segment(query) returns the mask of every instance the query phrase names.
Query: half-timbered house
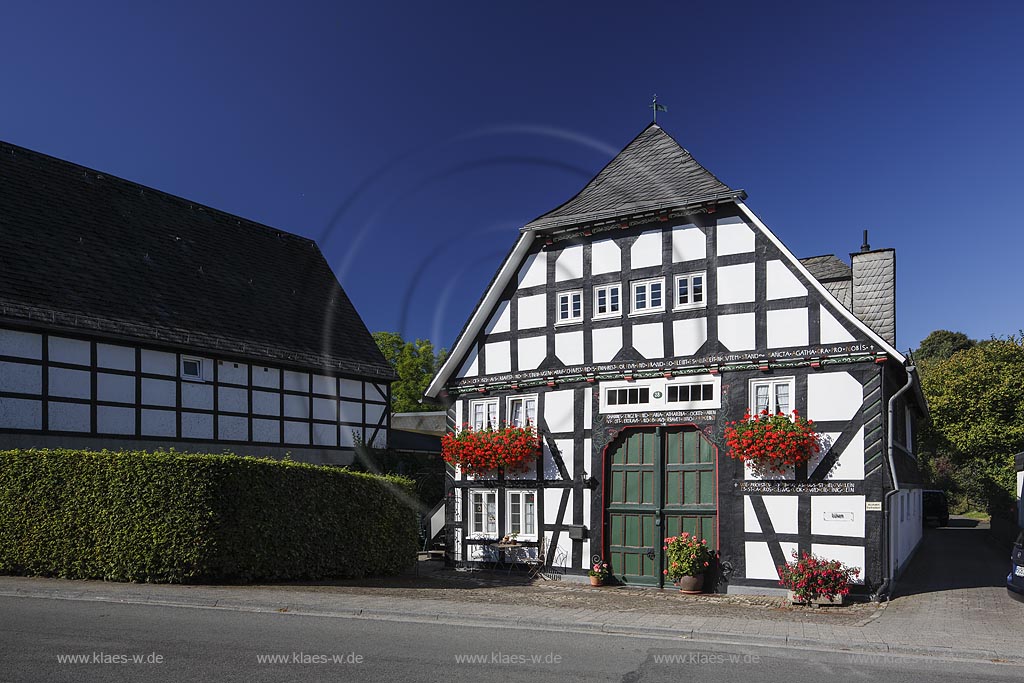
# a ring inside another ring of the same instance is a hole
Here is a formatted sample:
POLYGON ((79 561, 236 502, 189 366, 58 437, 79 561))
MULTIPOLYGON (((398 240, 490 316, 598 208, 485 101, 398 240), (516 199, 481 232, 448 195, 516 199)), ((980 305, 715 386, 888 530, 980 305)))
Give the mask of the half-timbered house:
POLYGON ((7 143, 0 143, 0 448, 47 447, 137 449, 172 447, 182 451, 233 452, 333 464, 349 464, 357 442, 386 446, 392 372, 314 241, 7 143))
POLYGON ((780 590, 777 568, 796 549, 839 560, 860 570, 861 592, 885 590, 905 565, 920 537, 920 479, 912 445, 913 424, 927 409, 908 359, 895 348, 895 253, 864 246, 847 261, 831 255, 799 260, 745 203, 746 193, 723 184, 656 124, 649 125, 572 199, 525 225, 426 394, 447 405, 451 430, 533 422, 542 436, 542 454, 527 473, 473 475, 451 468, 447 533, 450 559, 463 564, 507 559, 494 542, 512 532, 547 563, 561 561, 570 573, 583 574, 594 560, 605 559, 618 582, 663 586, 663 538, 686 530, 706 538, 721 554, 713 586, 732 592, 780 590), (778 476, 764 478, 728 455, 723 434, 728 423, 763 410, 801 413, 814 420, 825 447, 810 463, 778 476))

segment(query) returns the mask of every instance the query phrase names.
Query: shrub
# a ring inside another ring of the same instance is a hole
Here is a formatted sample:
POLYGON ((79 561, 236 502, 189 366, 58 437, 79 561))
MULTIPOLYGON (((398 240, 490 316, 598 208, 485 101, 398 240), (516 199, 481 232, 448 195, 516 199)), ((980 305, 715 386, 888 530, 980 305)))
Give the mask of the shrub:
POLYGON ((201 455, 170 452, 94 452, 63 450, 0 451, 0 573, 132 581, 177 582, 212 580, 278 580, 350 577, 399 572, 412 563, 417 547, 417 516, 409 502, 413 485, 408 479, 355 473, 343 469, 229 455, 201 455))

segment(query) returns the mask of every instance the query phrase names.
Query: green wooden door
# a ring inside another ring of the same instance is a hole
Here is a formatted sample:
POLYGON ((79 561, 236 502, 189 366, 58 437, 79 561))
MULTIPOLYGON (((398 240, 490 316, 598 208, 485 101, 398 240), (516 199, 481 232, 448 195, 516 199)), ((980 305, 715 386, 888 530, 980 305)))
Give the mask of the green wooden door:
POLYGON ((702 434, 693 428, 670 427, 666 428, 639 428, 625 430, 610 447, 606 485, 606 554, 613 573, 620 582, 639 585, 662 585, 664 562, 662 547, 664 537, 687 531, 705 537, 712 548, 717 547, 716 527, 714 449, 702 434))

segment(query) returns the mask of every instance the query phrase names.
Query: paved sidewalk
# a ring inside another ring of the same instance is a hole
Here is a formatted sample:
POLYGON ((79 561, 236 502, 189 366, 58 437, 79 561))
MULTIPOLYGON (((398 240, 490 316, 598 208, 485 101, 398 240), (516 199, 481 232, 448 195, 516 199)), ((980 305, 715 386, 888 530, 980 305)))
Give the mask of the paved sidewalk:
POLYGON ((462 572, 440 569, 438 563, 421 562, 421 571, 401 577, 311 584, 284 584, 245 586, 200 586, 153 584, 127 584, 0 576, 0 595, 165 605, 198 608, 266 612, 582 632, 606 632, 689 639, 702 642, 722 642, 966 660, 984 660, 1024 664, 1024 605, 1007 598, 1004 583, 1009 558, 988 539, 986 524, 955 518, 948 528, 926 530, 924 542, 898 586, 895 600, 884 604, 864 603, 821 609, 789 606, 783 598, 770 596, 685 596, 676 591, 615 587, 596 588, 569 581, 527 581, 487 572, 462 572))
MULTIPOLYGON (((986 630, 966 638, 961 629, 952 635, 928 626, 929 613, 913 606, 862 604, 839 608, 788 607, 781 598, 746 596, 701 596, 697 600, 674 592, 626 588, 597 588, 564 582, 512 583, 481 573, 464 574, 445 570, 405 579, 313 585, 235 586, 199 586, 128 584, 11 577, 0 577, 0 595, 167 605, 200 608, 407 621, 543 630, 640 634, 707 642, 723 642, 884 654, 1001 661, 1024 665, 1024 627, 999 635, 986 630)), ((1024 620, 1024 606, 1005 601, 991 606, 1002 610, 1017 609, 1024 620)))

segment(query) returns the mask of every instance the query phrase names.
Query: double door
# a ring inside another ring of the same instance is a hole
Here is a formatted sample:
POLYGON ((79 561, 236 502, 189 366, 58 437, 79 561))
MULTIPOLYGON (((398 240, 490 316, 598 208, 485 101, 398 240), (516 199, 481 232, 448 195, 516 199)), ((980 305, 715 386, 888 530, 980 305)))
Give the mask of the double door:
POLYGON ((640 585, 663 585, 665 563, 664 538, 687 532, 706 539, 710 548, 717 548, 717 527, 715 450, 711 442, 695 427, 633 427, 623 431, 609 447, 606 472, 605 549, 613 574, 622 583, 640 585))

